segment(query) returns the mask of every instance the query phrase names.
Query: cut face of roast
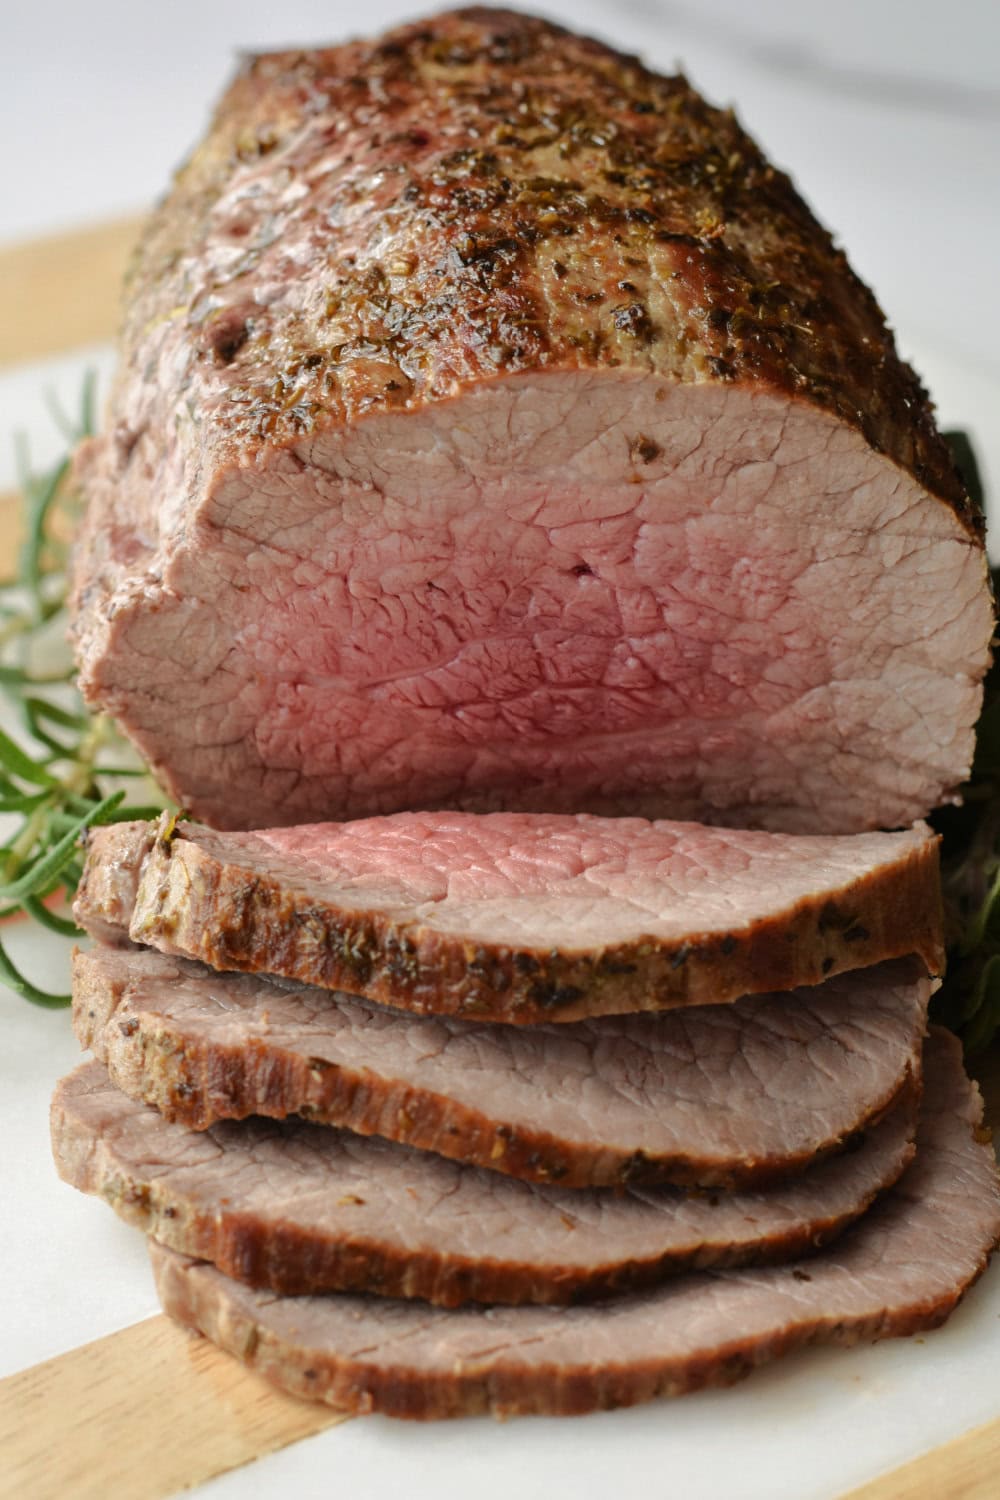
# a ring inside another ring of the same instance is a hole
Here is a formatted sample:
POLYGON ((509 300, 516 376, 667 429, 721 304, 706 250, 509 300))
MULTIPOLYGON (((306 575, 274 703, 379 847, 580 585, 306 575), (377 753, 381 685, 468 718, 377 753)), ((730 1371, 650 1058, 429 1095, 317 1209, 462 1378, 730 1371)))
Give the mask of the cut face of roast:
POLYGON ((915 375, 899 361, 879 308, 792 188, 728 114, 711 108, 686 84, 540 21, 485 10, 441 17, 371 44, 250 59, 148 230, 137 255, 107 430, 79 460, 90 504, 76 567, 75 638, 86 697, 116 716, 179 803, 217 827, 239 828, 435 808, 633 813, 812 833, 907 825, 953 793, 968 773, 993 621, 981 532, 915 375))
POLYGON ((606 1017, 571 1024, 520 1028, 410 1015, 338 994, 278 984, 259 977, 214 973, 198 965, 147 951, 99 948, 74 955, 74 1024, 79 1040, 105 1063, 116 1086, 181 1122, 201 1128, 230 1117, 299 1115, 399 1141, 521 1178, 573 1187, 670 1181, 691 1185, 755 1185, 779 1179, 854 1141, 856 1134, 884 1114, 919 1071, 930 983, 912 959, 850 974, 811 989, 652 1016, 606 1017))
POLYGON ((98 1062, 83 1064, 57 1087, 51 1109, 53 1154, 61 1176, 79 1189, 101 1196, 123 1217, 173 1249, 213 1262, 228 1275, 284 1294, 342 1290, 419 1298, 448 1307, 466 1302, 565 1303, 649 1284, 685 1268, 781 1260, 803 1255, 832 1239, 898 1177, 912 1158, 919 1090, 910 1086, 894 1109, 851 1152, 827 1159, 788 1183, 758 1192, 694 1194, 674 1188, 574 1191, 525 1183, 371 1137, 300 1122, 231 1121, 194 1133, 121 1094, 98 1062))
MULTIPOLYGON (((907 823, 927 812, 967 774, 992 619, 981 551, 945 505, 826 414, 769 394, 674 385, 658 377, 553 373, 462 396, 429 411, 369 418, 361 427, 307 440, 258 468, 219 472, 211 495, 192 503, 190 540, 167 536, 149 556, 126 539, 137 558, 100 602, 114 613, 81 640, 87 692, 130 728, 174 794, 198 816, 224 828, 443 807, 634 813, 829 833, 907 823), (646 433, 658 456, 645 464, 634 453, 646 433)), ((94 526, 110 519, 108 458, 95 477, 94 526)))
POLYGON ((828 975, 916 952, 934 973, 943 961, 937 839, 924 824, 900 833, 838 837, 780 835, 589 815, 426 813, 229 835, 166 818, 159 825, 132 823, 91 830, 84 878, 74 907, 79 921, 101 938, 118 935, 227 970, 264 972, 368 997, 400 1008, 525 1024, 731 1000, 744 994, 816 983, 828 975))
POLYGON ((831 1246, 807 1260, 774 1267, 690 1273, 660 1287, 583 1308, 467 1308, 445 1311, 403 1301, 341 1295, 280 1299, 230 1280, 213 1267, 151 1243, 154 1272, 165 1310, 288 1391, 349 1411, 426 1418, 488 1412, 501 1416, 524 1413, 579 1414, 731 1382, 757 1365, 807 1344, 850 1344, 860 1340, 910 1334, 939 1325, 983 1269, 1000 1235, 1000 1190, 992 1147, 975 1138, 982 1102, 963 1074, 959 1044, 952 1036, 936 1032, 925 1062, 927 1085, 915 1161, 897 1185, 831 1246))

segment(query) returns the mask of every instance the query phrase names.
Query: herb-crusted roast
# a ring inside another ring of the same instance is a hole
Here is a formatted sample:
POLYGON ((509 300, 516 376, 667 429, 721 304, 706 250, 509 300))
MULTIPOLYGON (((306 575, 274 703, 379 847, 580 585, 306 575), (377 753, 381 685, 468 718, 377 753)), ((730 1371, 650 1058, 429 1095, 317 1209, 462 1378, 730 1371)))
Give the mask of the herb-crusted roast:
POLYGON ((208 1266, 151 1243, 154 1272, 165 1309, 283 1388, 346 1410, 424 1419, 488 1412, 501 1417, 520 1413, 579 1414, 732 1382, 756 1366, 802 1346, 907 1335, 940 1325, 981 1272, 1000 1235, 1000 1188, 992 1146, 977 1137, 982 1100, 964 1076, 958 1040, 938 1031, 928 1045, 925 1063, 927 1086, 914 1163, 895 1186, 833 1244, 811 1258, 783 1266, 689 1273, 657 1288, 591 1306, 436 1309, 415 1303, 335 1294, 313 1298, 283 1298, 252 1290, 208 1266))
POLYGON ((416 1298, 451 1307, 467 1302, 564 1304, 656 1283, 687 1268, 792 1260, 830 1241, 897 1180, 912 1158, 919 1089, 910 1084, 891 1112, 844 1154, 828 1158, 798 1177, 763 1190, 696 1194, 675 1187, 577 1190, 526 1183, 382 1140, 300 1121, 223 1122, 202 1133, 190 1131, 121 1093, 98 1062, 84 1063, 57 1086, 51 1110, 53 1152, 58 1170, 73 1186, 106 1199, 118 1214, 172 1248, 207 1260, 246 1283, 288 1294, 343 1290, 416 1298))
POLYGON ((425 808, 619 812, 839 833, 909 823, 951 793, 967 772, 993 620, 981 533, 915 375, 899 361, 879 308, 793 189, 728 114, 708 105, 684 82, 532 17, 476 8, 442 15, 367 43, 250 58, 146 231, 131 271, 118 377, 104 433, 80 455, 90 505, 76 571, 76 645, 87 699, 116 715, 174 795, 207 822, 237 828, 425 808))
POLYGON ((522 1024, 729 1001, 746 994, 816 984, 829 975, 916 953, 931 973, 939 973, 943 958, 937 840, 925 824, 900 832, 838 836, 772 834, 691 824, 552 814, 399 813, 388 817, 247 832, 220 832, 165 816, 157 823, 131 822, 90 830, 84 875, 73 907, 79 921, 97 936, 130 940, 226 969, 262 972, 363 996, 400 1008, 522 1024))
POLYGON ((805 990, 653 1015, 606 1017, 559 1025, 515 1027, 404 1013, 349 996, 238 974, 218 974, 198 964, 141 949, 98 946, 73 956, 73 1022, 79 1041, 103 1062, 116 1086, 182 1124, 202 1129, 220 1120, 296 1114, 364 1134, 375 1134, 520 1178, 572 1188, 673 1182, 691 1186, 756 1186, 800 1172, 816 1159, 856 1144, 857 1135, 891 1109, 918 1075, 931 983, 914 959, 842 975, 805 990))

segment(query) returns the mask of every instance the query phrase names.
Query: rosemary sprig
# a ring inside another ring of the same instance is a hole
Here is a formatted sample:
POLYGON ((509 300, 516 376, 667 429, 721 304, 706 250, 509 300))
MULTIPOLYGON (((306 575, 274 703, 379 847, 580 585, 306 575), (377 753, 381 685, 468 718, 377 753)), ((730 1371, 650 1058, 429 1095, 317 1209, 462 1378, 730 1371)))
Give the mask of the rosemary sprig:
MULTIPOLYGON (((41 475, 33 473, 25 444, 18 450, 25 534, 16 577, 0 584, 0 692, 6 700, 5 728, 0 728, 0 813, 6 814, 7 835, 0 847, 0 919, 23 913, 41 926, 67 937, 79 931, 64 907, 75 891, 82 872, 81 834, 91 825, 156 815, 166 804, 138 759, 107 717, 89 713, 76 691, 65 636, 66 571, 69 540, 77 512, 69 455, 41 475), (129 796, 137 782, 143 786, 142 806, 129 796)), ((69 1005, 69 995, 43 992, 15 966, 0 941, 0 980, 32 1003, 51 1008, 69 1005)), ((94 380, 85 380, 79 418, 73 423, 57 410, 55 416, 71 446, 93 432, 94 380)))

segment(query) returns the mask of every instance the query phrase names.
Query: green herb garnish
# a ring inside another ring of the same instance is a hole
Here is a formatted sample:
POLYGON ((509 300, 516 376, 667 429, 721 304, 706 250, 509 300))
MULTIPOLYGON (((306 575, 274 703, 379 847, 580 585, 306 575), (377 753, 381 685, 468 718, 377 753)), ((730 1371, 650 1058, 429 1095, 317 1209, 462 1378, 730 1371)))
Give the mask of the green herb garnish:
MULTIPOLYGON (((166 804, 140 762, 106 716, 90 714, 77 693, 65 638, 68 545, 77 511, 69 456, 44 473, 34 474, 24 444, 19 452, 25 536, 16 577, 0 583, 0 691, 7 700, 0 736, 0 812, 14 817, 14 827, 0 846, 0 920, 22 912, 46 928, 70 937, 79 931, 65 909, 82 875, 81 833, 90 825, 157 815, 166 804), (128 792, 141 783, 142 803, 131 800, 128 792)), ((44 993, 15 967, 0 941, 0 980, 31 1002, 50 1008, 68 1006, 71 996, 44 993)), ((94 380, 86 379, 79 420, 72 422, 56 409, 55 415, 71 446, 93 432, 94 380)))

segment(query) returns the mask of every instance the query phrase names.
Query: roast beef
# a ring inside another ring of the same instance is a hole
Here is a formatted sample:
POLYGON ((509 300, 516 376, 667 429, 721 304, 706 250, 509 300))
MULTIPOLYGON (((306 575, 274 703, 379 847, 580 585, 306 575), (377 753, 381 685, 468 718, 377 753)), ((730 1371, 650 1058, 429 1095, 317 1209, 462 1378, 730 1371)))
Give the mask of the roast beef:
POLYGON ((346 996, 282 986, 257 977, 215 974, 197 965, 146 951, 98 948, 74 955, 74 1024, 82 1045, 93 1049, 119 1087, 180 1122, 202 1128, 220 1119, 298 1114, 367 1134, 374 1133, 522 1178, 574 1187, 670 1181, 705 1185, 759 1184, 780 1178, 854 1141, 856 1133, 890 1108, 909 1079, 917 1079, 930 983, 913 960, 852 974, 806 991, 650 1016, 613 1017, 526 1029, 404 1014, 346 996))
POLYGON ((750 992, 785 989, 902 954, 919 953, 935 973, 943 958, 936 840, 924 824, 906 832, 841 837, 780 835, 583 815, 414 813, 347 823, 225 834, 170 819, 93 829, 75 911, 82 924, 102 936, 127 931, 132 940, 205 961, 216 969, 262 971, 374 998, 401 1008, 521 1023, 726 1001, 750 992))
POLYGON ((563 1303, 654 1283, 683 1268, 790 1259, 828 1242, 898 1178, 912 1158, 918 1091, 910 1086, 896 1107, 853 1152, 828 1159, 787 1184, 755 1193, 693 1193, 675 1188, 576 1191, 524 1183, 395 1144, 303 1122, 228 1121, 199 1134, 188 1130, 119 1092, 99 1063, 85 1063, 56 1087, 51 1113, 53 1150, 59 1174, 77 1188, 104 1198, 123 1217, 171 1248, 211 1261, 230 1276, 283 1293, 347 1290, 420 1298, 445 1306, 474 1302, 563 1303))
POLYGON ((770 166, 730 113, 708 106, 686 82, 528 16, 476 8, 421 21, 369 43, 249 57, 145 233, 130 274, 119 372, 103 434, 80 455, 89 508, 76 568, 76 647, 87 700, 117 717, 178 802, 229 829, 419 809, 629 812, 816 833, 906 825, 951 794, 967 773, 993 621, 981 530, 916 377, 898 358, 880 309, 782 173, 770 166))
POLYGON ((277 1298, 228 1279, 216 1269, 150 1242, 154 1269, 164 1309, 287 1390, 349 1410, 423 1419, 481 1412, 578 1414, 733 1381, 757 1365, 808 1343, 841 1343, 913 1333, 939 1325, 983 1269, 1000 1233, 1000 1191, 992 1147, 976 1137, 982 1101, 963 1075, 959 1043, 938 1032, 927 1056, 927 1087, 915 1162, 893 1189, 821 1255, 777 1268, 692 1272, 655 1289, 580 1308, 468 1308, 446 1311, 410 1302, 335 1294, 309 1298, 277 1298))

